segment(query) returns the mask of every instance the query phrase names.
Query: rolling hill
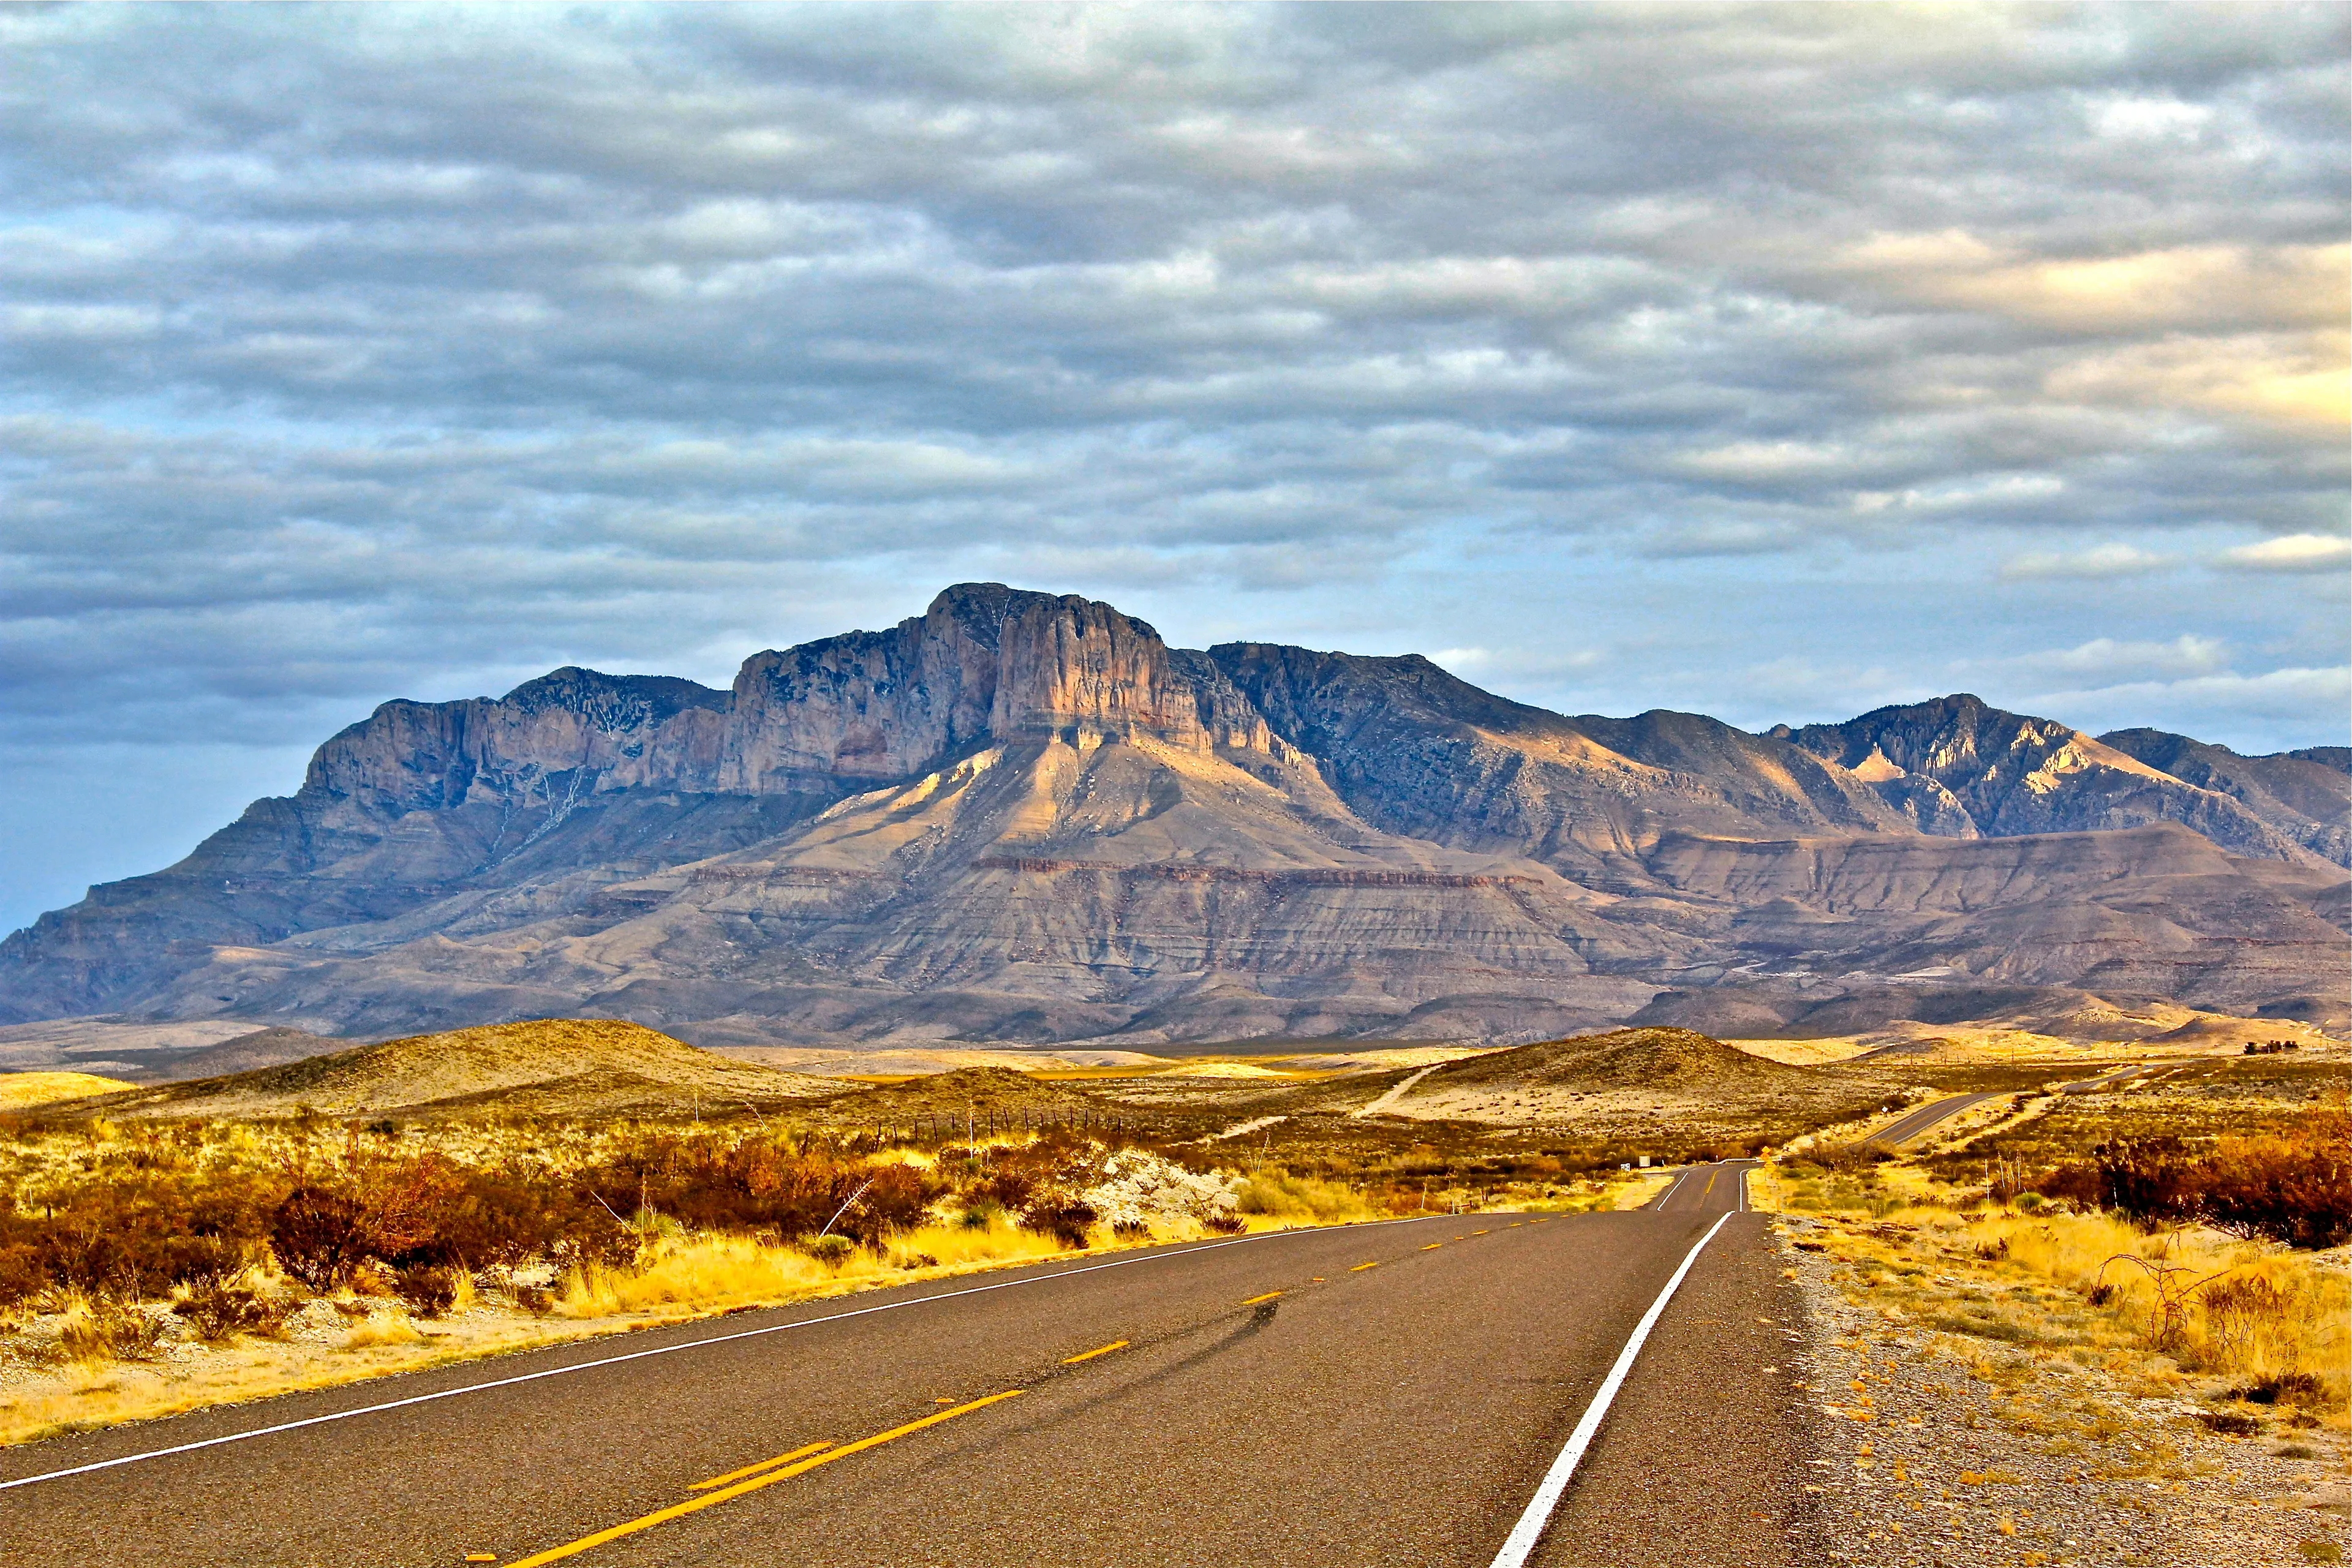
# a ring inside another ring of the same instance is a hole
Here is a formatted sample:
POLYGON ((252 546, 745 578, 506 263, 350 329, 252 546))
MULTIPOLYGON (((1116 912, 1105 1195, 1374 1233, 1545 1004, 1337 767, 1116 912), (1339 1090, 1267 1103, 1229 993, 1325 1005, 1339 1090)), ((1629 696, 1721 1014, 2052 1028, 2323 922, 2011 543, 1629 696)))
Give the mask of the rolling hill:
POLYGON ((332 1117, 429 1117, 486 1111, 557 1116, 614 1115, 635 1111, 673 1114, 704 1103, 715 1111, 772 1106, 839 1092, 836 1083, 733 1060, 629 1022, 593 1019, 533 1021, 404 1038, 224 1076, 112 1093, 74 1102, 71 1109, 99 1110, 111 1117, 190 1117, 264 1118, 312 1112, 332 1117))

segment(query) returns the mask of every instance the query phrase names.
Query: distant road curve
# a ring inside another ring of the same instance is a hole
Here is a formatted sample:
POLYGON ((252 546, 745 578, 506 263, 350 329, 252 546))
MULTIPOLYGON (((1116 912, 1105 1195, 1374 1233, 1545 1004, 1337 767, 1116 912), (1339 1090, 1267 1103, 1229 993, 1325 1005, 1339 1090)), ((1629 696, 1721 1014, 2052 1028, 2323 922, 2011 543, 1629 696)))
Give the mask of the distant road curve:
MULTIPOLYGON (((1925 1105, 1865 1138, 1863 1143, 1893 1148, 1910 1142, 1942 1122, 1975 1106, 2013 1091, 1993 1091, 1954 1096, 1925 1105)), ((2151 1064, 2135 1064, 2095 1078, 2062 1085, 2057 1092, 2063 1095, 2088 1094, 2109 1089, 2136 1075, 2154 1069, 2151 1064)))

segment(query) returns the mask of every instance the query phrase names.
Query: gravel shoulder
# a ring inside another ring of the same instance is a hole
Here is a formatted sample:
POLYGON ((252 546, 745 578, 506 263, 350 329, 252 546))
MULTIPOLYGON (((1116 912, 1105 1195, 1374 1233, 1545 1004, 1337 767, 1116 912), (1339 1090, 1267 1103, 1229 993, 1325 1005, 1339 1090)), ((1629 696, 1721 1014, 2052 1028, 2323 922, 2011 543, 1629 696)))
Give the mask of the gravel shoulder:
POLYGON ((1895 1305, 1875 1300, 1853 1223, 1788 1214, 1775 1226, 1785 1269, 1803 1299, 1811 1359, 1803 1381, 1824 1419, 1813 1426, 1822 1449, 1811 1461, 1828 1562, 1901 1568, 1985 1568, 2053 1564, 2257 1567, 2347 1560, 2352 1458, 2341 1423, 2287 1413, 2247 1435, 2214 1430, 2210 1411, 2179 1397, 2152 1396, 2094 1360, 1918 1324, 1895 1305))

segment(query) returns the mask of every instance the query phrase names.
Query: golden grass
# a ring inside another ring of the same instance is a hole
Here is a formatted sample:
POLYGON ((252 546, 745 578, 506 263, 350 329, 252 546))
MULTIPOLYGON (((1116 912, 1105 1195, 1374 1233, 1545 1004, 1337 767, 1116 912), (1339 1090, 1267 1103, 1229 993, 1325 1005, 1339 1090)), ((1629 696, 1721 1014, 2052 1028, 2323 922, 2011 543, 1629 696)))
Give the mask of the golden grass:
POLYGON ((138 1087, 127 1081, 78 1071, 47 1070, 0 1074, 0 1110, 13 1110, 138 1087))
POLYGON ((1349 1223, 1388 1217, 1353 1186, 1317 1177, 1266 1171, 1247 1177, 1236 1193, 1237 1211, 1243 1215, 1318 1224, 1349 1223))
POLYGON ((574 1266, 566 1275, 554 1309, 559 1315, 573 1319, 604 1318, 689 1307, 697 1313, 776 1304, 1068 1255, 1054 1238, 1021 1229, 997 1218, 982 1228, 929 1225, 894 1236, 881 1252, 856 1249, 835 1265, 800 1250, 730 1235, 700 1235, 662 1240, 634 1268, 607 1268, 591 1262, 574 1266))
POLYGON ((1750 1188, 1756 1206, 1820 1214, 1836 1226, 1825 1243, 1853 1269, 1853 1300, 1902 1321, 2002 1342, 2060 1351, 2153 1387, 2201 1377, 2244 1384, 2299 1375, 2314 1379, 2339 1425, 2352 1394, 2352 1278, 2341 1260, 2191 1226, 2153 1232, 2105 1215, 1955 1207, 1916 1167, 1880 1166, 1871 1182, 1793 1182, 1776 1171, 1750 1188))
POLYGON ((406 1316, 394 1316, 372 1319, 353 1328, 344 1338, 344 1349, 360 1350, 381 1346, 418 1344, 425 1342, 425 1337, 406 1316))

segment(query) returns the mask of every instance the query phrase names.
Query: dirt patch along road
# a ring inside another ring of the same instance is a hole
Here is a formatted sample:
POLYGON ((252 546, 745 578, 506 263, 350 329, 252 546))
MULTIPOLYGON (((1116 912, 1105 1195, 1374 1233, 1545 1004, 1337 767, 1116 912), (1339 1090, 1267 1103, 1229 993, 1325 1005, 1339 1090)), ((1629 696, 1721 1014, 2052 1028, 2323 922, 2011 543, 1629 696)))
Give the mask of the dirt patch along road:
MULTIPOLYGON (((1710 1202, 1630 1215, 1449 1216, 1239 1238, 762 1313, 23 1447, 0 1454, 0 1482, 463 1387, 471 1392, 0 1490, 0 1562, 429 1564, 491 1552, 501 1563, 1213 1564, 1279 1560, 1486 1568, 1643 1315, 1700 1237, 1738 1203, 1738 1173, 1722 1170, 1710 1202)), ((1529 1562, 1537 1565, 1804 1563, 1801 1419, 1780 1370, 1795 1321, 1758 1215, 1732 1215, 1665 1309, 1529 1562), (1682 1457, 1738 1450, 1744 1464, 1685 1477, 1682 1457)))

